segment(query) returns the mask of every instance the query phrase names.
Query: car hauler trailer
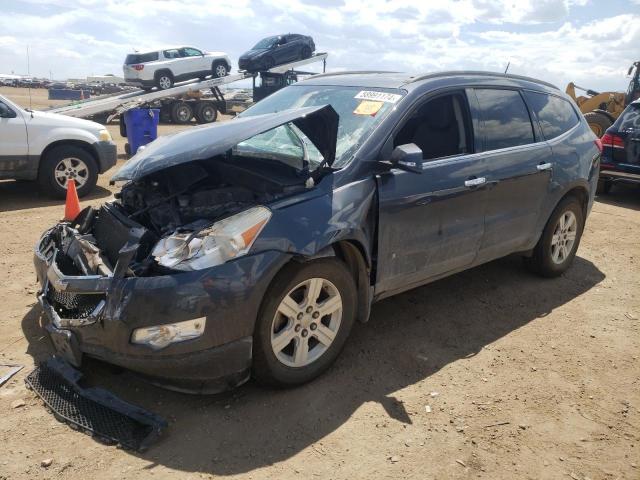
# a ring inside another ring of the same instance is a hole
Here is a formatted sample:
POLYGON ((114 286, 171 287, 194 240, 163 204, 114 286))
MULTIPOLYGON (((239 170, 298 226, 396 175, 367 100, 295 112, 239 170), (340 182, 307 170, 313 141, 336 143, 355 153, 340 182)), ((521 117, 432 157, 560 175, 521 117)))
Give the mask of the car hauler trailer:
MULTIPOLYGON (((322 61, 324 73, 328 53, 317 53, 309 58, 276 66, 264 72, 241 72, 223 77, 189 82, 168 89, 148 92, 143 90, 139 90, 83 101, 69 105, 54 108, 47 111, 82 118, 88 118, 105 123, 132 108, 160 108, 162 120, 180 124, 189 123, 194 117, 198 123, 209 123, 216 120, 218 111, 224 113, 235 109, 227 109, 228 103, 219 87, 250 78, 254 79, 254 102, 265 97, 264 92, 258 92, 255 83, 256 76, 264 74, 271 78, 279 76, 289 78, 296 69, 309 64, 322 61), (202 93, 207 90, 211 90, 211 96, 206 96, 202 93)), ((287 82, 283 80, 276 83, 279 85, 269 93, 285 86, 287 82)), ((125 136, 124 122, 121 122, 121 133, 125 136)))

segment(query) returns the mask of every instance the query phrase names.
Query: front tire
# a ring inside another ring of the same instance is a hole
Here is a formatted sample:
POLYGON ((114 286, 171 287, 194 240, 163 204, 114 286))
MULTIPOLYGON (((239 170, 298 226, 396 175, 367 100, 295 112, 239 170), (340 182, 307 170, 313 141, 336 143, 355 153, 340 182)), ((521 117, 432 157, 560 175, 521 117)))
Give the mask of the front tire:
POLYGON ((91 154, 79 147, 71 145, 61 145, 48 152, 41 162, 38 174, 38 182, 42 191, 49 196, 62 199, 66 197, 67 181, 71 180, 75 181, 79 198, 87 195, 96 185, 98 173, 97 163, 91 154))
POLYGON ((570 196, 563 199, 554 210, 547 223, 541 237, 536 246, 531 257, 525 259, 525 264, 531 271, 545 277, 558 277, 572 265, 580 241, 584 226, 584 215, 582 205, 575 197, 570 196))
POLYGON ((228 75, 229 71, 225 62, 221 62, 219 61, 213 63, 212 68, 213 77, 216 78, 220 78, 225 76, 228 75))
POLYGON ((343 262, 333 257, 289 266, 278 275, 266 293, 258 317, 254 335, 253 354, 253 377, 261 383, 281 387, 300 385, 314 379, 330 367, 344 346, 354 322, 356 306, 356 287, 352 275, 343 262))

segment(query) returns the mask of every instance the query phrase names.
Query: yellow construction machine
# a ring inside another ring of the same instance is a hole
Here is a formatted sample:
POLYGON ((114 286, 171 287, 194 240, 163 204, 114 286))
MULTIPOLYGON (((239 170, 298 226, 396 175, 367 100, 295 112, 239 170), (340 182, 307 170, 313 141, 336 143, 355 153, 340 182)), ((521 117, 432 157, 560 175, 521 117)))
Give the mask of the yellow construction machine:
POLYGON ((602 137, 607 129, 611 126, 626 107, 630 103, 636 99, 640 98, 640 62, 634 62, 628 71, 628 76, 632 76, 628 89, 626 93, 618 92, 598 92, 578 86, 572 82, 567 85, 566 93, 572 97, 585 117, 590 127, 598 137, 602 137), (587 96, 576 96, 576 89, 584 91, 587 96))

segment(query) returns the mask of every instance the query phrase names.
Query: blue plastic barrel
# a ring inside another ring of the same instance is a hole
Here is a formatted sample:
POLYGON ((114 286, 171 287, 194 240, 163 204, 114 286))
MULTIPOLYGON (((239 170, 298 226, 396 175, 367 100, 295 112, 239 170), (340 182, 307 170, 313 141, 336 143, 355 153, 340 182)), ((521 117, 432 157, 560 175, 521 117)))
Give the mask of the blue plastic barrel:
POLYGON ((157 131, 160 109, 132 109, 124 112, 124 119, 131 156, 135 154, 140 146, 148 144, 157 138, 157 131))

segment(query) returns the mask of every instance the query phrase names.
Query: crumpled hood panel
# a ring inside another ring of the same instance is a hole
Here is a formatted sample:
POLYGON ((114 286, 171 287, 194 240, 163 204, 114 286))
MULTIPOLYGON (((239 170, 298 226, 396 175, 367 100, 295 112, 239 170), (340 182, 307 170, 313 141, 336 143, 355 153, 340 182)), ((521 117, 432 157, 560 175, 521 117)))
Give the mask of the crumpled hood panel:
POLYGON ((323 156, 327 164, 331 165, 335 158, 338 122, 338 115, 330 105, 324 105, 285 110, 278 112, 260 115, 239 117, 231 121, 196 127, 176 134, 160 137, 151 143, 133 157, 112 177, 113 181, 137 180, 152 173, 177 165, 209 158, 223 154, 239 143, 252 137, 287 123, 292 122, 311 140, 323 156))

